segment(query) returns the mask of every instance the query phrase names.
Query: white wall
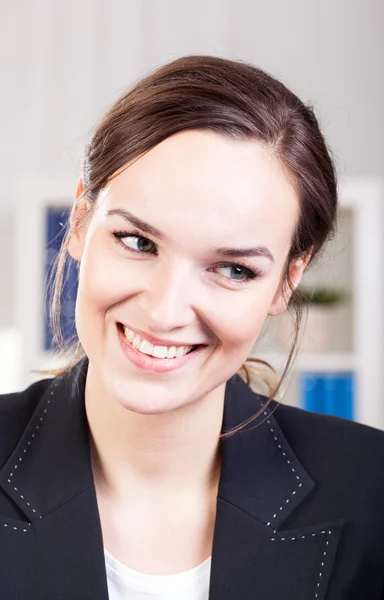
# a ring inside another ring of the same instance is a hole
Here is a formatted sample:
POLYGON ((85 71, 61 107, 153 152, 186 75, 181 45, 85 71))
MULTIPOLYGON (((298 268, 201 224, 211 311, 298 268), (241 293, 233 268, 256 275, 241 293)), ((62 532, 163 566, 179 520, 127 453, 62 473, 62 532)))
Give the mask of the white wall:
POLYGON ((383 117, 384 95, 384 2, 380 0, 271 0, 196 0, 188 5, 180 0, 67 0, 61 3, 50 0, 27 0, 12 3, 0 0, 0 68, 1 76, 0 113, 0 167, 1 171, 0 206, 0 260, 1 278, 0 311, 3 320, 12 320, 12 284, 13 258, 8 246, 13 230, 14 205, 18 181, 27 175, 44 174, 67 176, 76 181, 85 137, 93 122, 115 96, 149 68, 185 53, 212 53, 252 61, 281 78, 304 99, 314 102, 330 144, 336 154, 340 175, 384 175, 383 159, 384 121, 383 117))

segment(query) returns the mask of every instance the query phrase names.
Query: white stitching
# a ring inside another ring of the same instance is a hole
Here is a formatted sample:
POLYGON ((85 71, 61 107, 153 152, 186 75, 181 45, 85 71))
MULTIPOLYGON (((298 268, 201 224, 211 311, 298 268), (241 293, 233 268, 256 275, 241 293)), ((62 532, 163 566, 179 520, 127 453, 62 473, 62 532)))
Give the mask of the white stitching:
POLYGON ((331 536, 332 532, 331 530, 326 531, 324 530, 320 532, 288 538, 284 537, 280 538, 273 537, 270 541, 285 541, 287 540, 292 541, 301 539, 305 539, 309 537, 315 537, 319 535, 326 535, 325 544, 325 549, 323 555, 319 574, 314 597, 316 599, 318 598, 319 590, 322 581, 324 568, 328 550, 329 542, 328 536, 331 536))
MULTIPOLYGON (((29 440, 25 449, 24 449, 21 457, 19 457, 18 462, 20 463, 25 457, 28 448, 31 444, 31 442, 35 437, 35 432, 31 436, 31 440, 29 440)), ((17 487, 14 486, 14 490, 18 493, 21 499, 26 503, 28 507, 31 507, 30 503, 26 501, 24 497, 20 492, 17 487)), ((12 483, 11 479, 14 475, 14 471, 18 468, 17 462, 14 466, 14 470, 10 474, 8 480, 7 478, 8 483, 12 483)), ((43 410, 44 414, 46 414, 48 406, 51 402, 51 397, 49 397, 47 401, 47 407, 43 410)), ((44 416, 39 418, 39 423, 43 422, 44 416)), ((36 425, 35 431, 40 430, 39 429, 39 425, 36 425)), ((54 391, 50 391, 50 396, 54 395, 54 391)), ((33 513, 36 513, 36 510, 32 508, 33 513)), ((58 386, 55 382, 54 387, 58 386)), ((16 529, 18 528, 13 528, 16 529)), ((22 530, 25 531, 27 530, 22 530)))
MULTIPOLYGON (((26 447, 23 451, 23 455, 24 454, 28 451, 26 447)), ((22 456, 18 459, 20 463, 23 459, 23 456, 22 456)), ((35 438, 35 434, 34 432, 31 436, 31 438, 35 438)), ((51 401, 52 400, 48 399, 47 404, 49 405, 51 401)), ((17 469, 18 465, 16 464, 15 463, 14 469, 17 469)), ((29 441, 27 445, 27 447, 31 444, 31 441, 29 441)), ((10 474, 10 478, 12 477, 14 473, 13 472, 10 474)), ((37 431, 39 429, 39 425, 37 425, 36 428, 37 431)), ((44 417, 42 417, 41 416, 40 421, 42 421, 44 417)), ((51 391, 51 395, 53 395, 53 393, 55 392, 51 391)), ((46 408, 45 411, 43 412, 46 412, 46 408)))
MULTIPOLYGON (((325 548, 321 565, 321 569, 324 567, 325 562, 327 554, 329 543, 329 539, 326 538, 325 544, 325 548)), ((320 570, 319 576, 318 577, 319 581, 317 582, 315 595, 314 598, 317 599, 320 586, 323 575, 322 571, 320 570)), ((328 532, 324 532, 330 536, 332 532, 329 530, 328 532)))
POLYGON ((30 527, 30 524, 24 526, 28 527, 25 529, 21 527, 11 526, 10 526, 7 524, 3 523, 4 528, 5 527, 9 527, 9 528, 17 531, 27 532, 29 527, 30 527))
MULTIPOLYGON (((273 428, 270 427, 271 423, 269 419, 265 420, 269 426, 269 430, 271 432, 272 436, 277 443, 278 439, 273 428)), ((296 474, 295 476, 296 480, 300 481, 296 489, 292 492, 292 496, 296 495, 298 489, 302 487, 302 483, 300 479, 300 476, 296 474)), ((267 526, 271 526, 272 521, 276 518, 278 513, 282 511, 284 507, 284 503, 275 513, 272 518, 267 524, 267 526)), ((276 444, 284 457, 286 457, 286 453, 282 449, 282 444, 276 444)), ((264 415, 268 417, 271 415, 268 411, 264 411, 264 415)), ((296 473, 296 469, 290 466, 291 472, 296 473)), ((291 461, 286 458, 287 465, 291 465, 291 461)), ((285 499, 285 504, 289 504, 290 499, 285 499)))
POLYGON ((276 539, 280 541, 284 541, 288 539, 292 541, 300 539, 304 539, 310 537, 315 537, 319 535, 322 535, 331 534, 331 531, 326 531, 324 530, 318 533, 315 533, 304 535, 288 538, 283 537, 281 538, 271 538, 271 541, 275 541, 276 539))

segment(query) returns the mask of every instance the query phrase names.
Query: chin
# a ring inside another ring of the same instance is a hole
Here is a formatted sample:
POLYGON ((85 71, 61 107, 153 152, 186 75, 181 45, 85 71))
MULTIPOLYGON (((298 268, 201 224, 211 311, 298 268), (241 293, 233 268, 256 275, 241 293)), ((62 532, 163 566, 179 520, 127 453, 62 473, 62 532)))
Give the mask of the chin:
POLYGON ((171 386, 164 384, 144 381, 136 382, 131 380, 121 381, 117 385, 113 383, 110 389, 111 397, 123 408, 136 414, 149 415, 163 414, 179 408, 189 403, 188 399, 183 397, 181 392, 171 386))

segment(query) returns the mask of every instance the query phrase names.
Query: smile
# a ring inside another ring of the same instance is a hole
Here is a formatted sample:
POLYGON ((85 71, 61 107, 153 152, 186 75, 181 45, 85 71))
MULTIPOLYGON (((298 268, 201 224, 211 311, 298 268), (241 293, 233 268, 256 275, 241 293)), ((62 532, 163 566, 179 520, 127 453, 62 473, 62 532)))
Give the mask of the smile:
POLYGON ((184 345, 180 346, 175 345, 171 346, 161 345, 154 344, 122 324, 118 322, 117 327, 118 335, 120 339, 121 346, 126 357, 137 367, 144 370, 162 374, 169 373, 177 370, 185 366, 192 361, 194 361, 206 351, 207 345, 203 344, 188 346, 184 345))
POLYGON ((142 337, 127 327, 123 327, 123 332, 128 342, 141 353, 152 356, 156 358, 165 359, 180 358, 195 349, 198 346, 175 346, 155 345, 146 339, 142 337))

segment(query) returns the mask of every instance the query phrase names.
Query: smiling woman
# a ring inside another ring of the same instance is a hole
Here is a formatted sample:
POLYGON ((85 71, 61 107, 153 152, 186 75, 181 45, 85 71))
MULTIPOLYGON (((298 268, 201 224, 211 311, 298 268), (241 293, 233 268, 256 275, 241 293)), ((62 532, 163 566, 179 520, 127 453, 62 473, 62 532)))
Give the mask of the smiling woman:
POLYGON ((176 60, 146 77, 117 101, 98 124, 88 144, 67 233, 59 257, 52 314, 59 345, 60 300, 67 253, 76 261, 80 273, 75 317, 78 339, 67 368, 51 380, 40 381, 22 393, 1 399, 0 462, 5 465, 0 483, 0 512, 5 531, 4 560, 0 567, 0 588, 5 598, 122 600, 148 597, 166 600, 335 599, 383 598, 384 519, 380 508, 384 499, 382 460, 384 434, 372 429, 276 404, 276 385, 266 397, 253 393, 238 375, 248 368, 248 358, 266 318, 290 309, 296 310, 297 326, 286 368, 294 356, 301 313, 300 303, 289 304, 307 265, 313 261, 334 230, 337 211, 337 184, 332 160, 312 109, 304 104, 280 82, 251 65, 207 56, 192 56, 176 60), (359 455, 350 456, 352 444, 359 449, 359 455))
MULTIPOLYGON (((151 248, 155 239, 162 240, 170 226, 168 218, 162 234, 152 217, 154 208, 164 216, 183 212, 187 228, 186 234, 174 218, 174 223, 183 238, 201 230, 204 222, 218 235, 220 230, 219 214, 225 227, 220 237, 224 247, 215 249, 218 257, 232 261, 221 265, 221 271, 231 269, 230 286, 246 284, 248 280, 260 278, 263 260, 248 260, 255 255, 273 256, 267 246, 254 248, 257 237, 256 225, 271 236, 276 214, 280 216, 289 233, 276 229, 276 236, 285 247, 285 263, 274 264, 274 274, 280 274, 280 308, 275 303, 275 314, 284 310, 306 264, 314 259, 326 240, 333 232, 337 207, 336 183, 332 162, 312 111, 279 82, 252 66, 209 57, 186 57, 166 66, 146 78, 119 100, 104 117, 90 141, 84 158, 83 181, 79 187, 77 217, 73 215, 72 228, 76 228, 82 219, 87 219, 99 203, 107 201, 109 214, 118 216, 114 235, 131 249, 128 239, 151 248), (278 202, 287 209, 287 195, 295 199, 291 214, 283 215, 278 202), (237 248, 230 248, 228 226, 240 240, 237 248), (246 249, 241 219, 248 224, 250 247, 246 249), (271 211, 263 219, 256 199, 271 211), (130 231, 121 230, 123 219, 130 224, 130 231), (245 171, 245 156, 248 152, 248 172, 245 171), (176 154, 185 146, 187 150, 177 158, 176 154), (198 202, 204 208, 203 215, 198 212, 198 202), (143 234, 153 235, 153 239, 143 238, 143 234), (156 180, 153 168, 160 172, 156 180), (143 218, 145 208, 150 218, 143 218), (258 172, 250 160, 259 165, 258 172), (231 259, 242 259, 240 265, 231 259), (171 185, 175 188, 172 202, 171 185), (203 156, 203 142, 207 150, 203 156), (147 165, 152 169, 148 176, 147 165)), ((64 347, 59 328, 61 284, 66 257, 65 243, 59 264, 53 314, 58 347, 64 347)), ((296 314, 296 334, 282 380, 289 368, 295 352, 303 308, 297 302, 292 309, 296 314)), ((74 354, 73 365, 83 356, 84 347, 80 343, 74 354)), ((275 396, 278 388, 270 383, 269 396, 275 396)), ((253 344, 243 358, 244 364, 253 344)))
MULTIPOLYGON (((80 263, 79 291, 77 305, 77 329, 82 347, 89 359, 88 386, 92 383, 91 370, 95 368, 109 395, 136 412, 161 412, 190 405, 194 401, 216 391, 246 360, 267 315, 281 313, 287 300, 287 291, 284 298, 281 282, 299 212, 299 204, 296 192, 280 164, 269 150, 254 141, 242 141, 219 135, 215 132, 190 130, 174 134, 134 160, 112 177, 94 203, 90 203, 80 185, 72 216, 73 232, 68 241, 68 251, 80 263), (119 323, 143 338, 139 346, 137 337, 130 341, 115 333, 119 323), (181 354, 169 360, 167 352, 179 347, 181 354), (165 372, 173 377, 166 384, 157 374, 165 372), (137 367, 146 369, 145 377, 137 367), (184 354, 185 346, 193 351, 184 354)), ((288 268, 290 279, 297 286, 306 258, 295 256, 288 268)))

